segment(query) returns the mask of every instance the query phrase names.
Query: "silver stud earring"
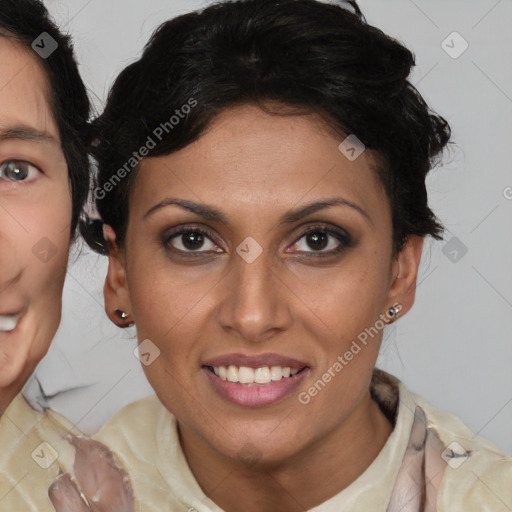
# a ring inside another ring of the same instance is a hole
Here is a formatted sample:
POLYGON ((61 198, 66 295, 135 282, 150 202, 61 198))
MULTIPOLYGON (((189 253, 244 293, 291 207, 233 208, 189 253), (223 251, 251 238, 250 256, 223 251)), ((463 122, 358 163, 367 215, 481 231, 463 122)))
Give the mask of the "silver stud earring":
POLYGON ((403 307, 399 304, 398 304, 388 309, 387 314, 387 315, 392 321, 396 320, 402 308, 403 307))

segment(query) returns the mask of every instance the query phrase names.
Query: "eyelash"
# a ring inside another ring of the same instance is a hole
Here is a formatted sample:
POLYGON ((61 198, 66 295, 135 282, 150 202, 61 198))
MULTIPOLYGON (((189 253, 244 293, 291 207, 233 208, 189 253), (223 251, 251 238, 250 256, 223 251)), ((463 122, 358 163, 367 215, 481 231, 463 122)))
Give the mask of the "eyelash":
POLYGON ((310 226, 298 236, 292 245, 297 244, 302 239, 308 235, 315 233, 322 233, 331 236, 336 239, 339 243, 338 247, 329 251, 314 251, 302 252, 303 254, 307 254, 308 257, 327 257, 342 253, 346 249, 354 246, 352 238, 345 230, 329 228, 327 225, 319 225, 317 226, 310 226))
MULTIPOLYGON (((332 236, 340 243, 338 247, 329 251, 299 251, 300 254, 315 258, 332 256, 340 253, 354 245, 351 237, 345 230, 333 229, 323 225, 309 227, 299 235, 291 245, 296 245, 302 239, 308 235, 315 233, 320 233, 332 236)), ((213 251, 183 251, 170 246, 170 242, 174 239, 186 234, 195 233, 199 234, 207 238, 213 243, 217 245, 215 241, 215 237, 208 231, 199 227, 186 227, 168 233, 163 237, 162 242, 165 248, 170 251, 178 254, 181 256, 193 258, 202 257, 206 254, 210 255, 213 251)))

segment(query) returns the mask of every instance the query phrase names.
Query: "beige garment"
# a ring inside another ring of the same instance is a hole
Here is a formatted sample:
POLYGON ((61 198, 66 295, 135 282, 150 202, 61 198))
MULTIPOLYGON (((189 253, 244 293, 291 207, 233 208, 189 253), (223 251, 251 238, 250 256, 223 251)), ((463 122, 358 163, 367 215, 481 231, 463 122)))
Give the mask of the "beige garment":
POLYGON ((48 488, 58 473, 61 462, 65 468, 64 460, 73 460, 71 449, 62 436, 64 432, 72 430, 72 425, 60 415, 52 412, 42 414, 32 409, 20 392, 0 418, 0 512, 55 512, 48 495, 48 488))
MULTIPOLYGON (((374 461, 351 485, 323 503, 313 508, 310 512, 512 512, 512 459, 488 441, 476 436, 455 416, 438 410, 408 390, 392 376, 377 370, 372 385, 372 396, 394 424, 394 428, 385 445, 374 461)), ((95 438, 111 447, 130 475, 137 499, 136 511, 141 512, 223 512, 220 508, 203 493, 188 466, 178 440, 176 420, 154 396, 128 405, 109 421, 95 438)))

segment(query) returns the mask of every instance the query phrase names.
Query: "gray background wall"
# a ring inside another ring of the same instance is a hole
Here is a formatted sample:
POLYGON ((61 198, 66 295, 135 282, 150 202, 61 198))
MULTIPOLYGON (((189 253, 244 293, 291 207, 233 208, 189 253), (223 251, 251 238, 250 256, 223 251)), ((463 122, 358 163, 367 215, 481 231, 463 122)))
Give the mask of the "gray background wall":
MULTIPOLYGON (((445 242, 428 242, 423 256, 415 308, 386 333, 379 364, 437 406, 454 412, 474 430, 512 453, 512 158, 510 150, 512 138, 512 1, 504 0, 360 0, 360 5, 368 21, 405 43, 417 55, 417 66, 412 79, 429 103, 450 121, 456 142, 443 167, 432 172, 428 182, 432 206, 447 228, 445 242)), ((132 352, 137 347, 133 330, 121 331, 111 325, 103 313, 102 287, 106 261, 82 248, 80 257, 72 255, 65 291, 63 321, 55 341, 27 388, 30 396, 37 398, 41 387, 49 397, 48 404, 68 416, 84 431, 93 432, 122 405, 152 392, 132 352)), ((176 0, 45 0, 56 20, 74 35, 82 73, 99 110, 114 76, 137 56, 159 22, 204 5, 208 2, 176 0)))

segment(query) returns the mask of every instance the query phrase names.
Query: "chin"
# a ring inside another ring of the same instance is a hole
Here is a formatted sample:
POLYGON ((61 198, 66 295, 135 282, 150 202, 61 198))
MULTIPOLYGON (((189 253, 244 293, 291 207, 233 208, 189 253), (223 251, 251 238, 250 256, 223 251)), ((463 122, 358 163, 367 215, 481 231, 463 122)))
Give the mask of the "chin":
POLYGON ((226 430, 218 433, 219 437, 212 439, 211 434, 206 438, 210 445, 219 453, 226 457, 237 461, 249 467, 267 467, 279 465, 294 456, 302 449, 302 444, 294 433, 284 429, 279 436, 273 436, 271 432, 277 427, 274 421, 272 428, 261 425, 259 429, 257 427, 252 429, 244 422, 232 427, 228 424, 224 426, 226 430))

